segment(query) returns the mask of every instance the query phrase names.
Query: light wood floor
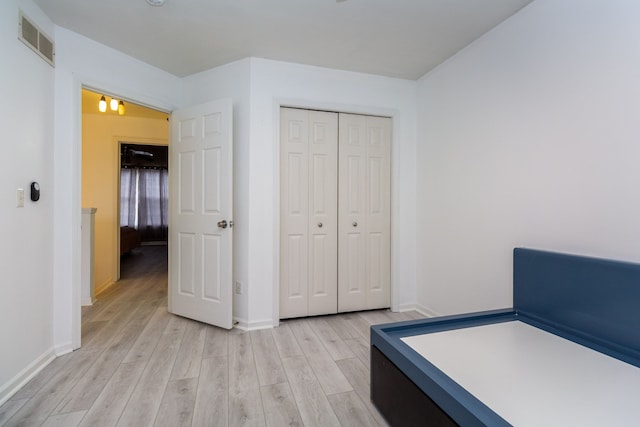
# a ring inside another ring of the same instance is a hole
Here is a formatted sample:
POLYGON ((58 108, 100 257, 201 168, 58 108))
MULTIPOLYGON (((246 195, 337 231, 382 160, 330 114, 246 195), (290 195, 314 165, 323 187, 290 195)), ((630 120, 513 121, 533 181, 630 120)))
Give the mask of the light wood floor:
POLYGON ((224 330, 169 314, 167 310, 167 280, 166 247, 157 246, 138 249, 122 261, 122 280, 100 295, 95 305, 82 309, 82 349, 57 358, 0 408, 0 425, 15 426, 234 426, 373 426, 387 425, 369 400, 369 325, 419 318, 419 313, 392 313, 386 310, 282 321, 278 328, 248 332, 224 330))

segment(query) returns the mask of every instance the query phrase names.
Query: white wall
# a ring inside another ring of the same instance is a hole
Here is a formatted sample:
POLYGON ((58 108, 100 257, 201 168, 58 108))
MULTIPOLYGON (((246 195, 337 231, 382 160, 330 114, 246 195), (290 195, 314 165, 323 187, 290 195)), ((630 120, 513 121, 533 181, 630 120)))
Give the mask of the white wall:
POLYGON ((394 301, 398 308, 411 308, 415 302, 414 234, 411 227, 415 224, 415 130, 416 82, 252 58, 236 62, 183 79, 183 105, 196 104, 219 98, 233 98, 234 107, 234 277, 243 283, 243 295, 234 295, 234 317, 241 328, 256 328, 267 327, 277 323, 278 261, 279 200, 278 189, 278 139, 279 105, 319 108, 330 110, 393 116, 393 220, 392 241, 394 258, 393 279, 396 290, 394 301))
MULTIPOLYGON (((246 283, 249 269, 248 250, 249 241, 248 230, 249 194, 248 170, 249 158, 249 131, 250 119, 249 115, 250 89, 250 59, 245 59, 190 76, 183 79, 183 102, 185 106, 195 105, 218 99, 227 98, 233 99, 233 138, 234 144, 233 155, 234 171, 233 175, 234 183, 233 229, 234 243, 233 255, 234 263, 234 280, 246 283)), ((247 292, 240 295, 233 294, 233 317, 240 323, 246 323, 248 306, 247 292)))
POLYGON ((3 152, 0 156, 0 268, 2 275, 0 290, 0 390, 0 404, 30 374, 53 356, 52 319, 52 219, 54 190, 52 156, 54 69, 17 39, 19 9, 46 34, 53 38, 54 26, 31 1, 5 0, 0 3, 0 50, 4 58, 0 63, 0 91, 2 98, 0 113, 3 152), (29 186, 33 180, 41 184, 41 199, 36 203, 29 201, 29 186), (16 208, 16 188, 25 189, 25 208, 16 208))
POLYGON ((277 321, 278 277, 279 189, 278 153, 279 105, 308 107, 348 112, 385 115, 393 117, 392 168, 392 288, 392 304, 397 308, 410 308, 415 301, 415 251, 415 136, 416 82, 253 58, 251 62, 251 117, 249 166, 249 212, 248 279, 245 285, 248 295, 248 312, 247 327, 254 328, 270 325, 277 321))
POLYGON ((446 314, 512 306, 512 248, 522 246, 628 260, 640 262, 640 42, 640 3, 628 1, 574 0, 537 0, 419 81, 418 176, 418 300, 436 314, 446 314))
POLYGON ((81 86, 83 85, 160 109, 171 111, 181 104, 181 80, 167 73, 84 37, 60 27, 56 27, 55 110, 54 159, 55 167, 54 240, 54 341, 60 354, 76 346, 80 336, 72 334, 74 324, 80 321, 80 259, 81 241, 80 234, 81 212, 81 110, 81 86))

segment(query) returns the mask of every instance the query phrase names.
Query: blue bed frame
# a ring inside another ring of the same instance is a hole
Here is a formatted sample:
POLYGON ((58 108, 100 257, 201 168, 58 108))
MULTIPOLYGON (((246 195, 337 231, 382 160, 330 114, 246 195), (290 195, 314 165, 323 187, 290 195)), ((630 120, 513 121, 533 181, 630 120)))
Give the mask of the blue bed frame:
MULTIPOLYGON (((592 258, 520 248, 515 248, 513 255, 513 308, 371 326, 372 355, 376 348, 457 424, 463 426, 506 426, 511 425, 403 342, 401 338, 416 335, 461 328, 518 320, 593 349, 640 368, 640 264, 592 258)), ((371 366, 372 397, 378 373, 371 366)))

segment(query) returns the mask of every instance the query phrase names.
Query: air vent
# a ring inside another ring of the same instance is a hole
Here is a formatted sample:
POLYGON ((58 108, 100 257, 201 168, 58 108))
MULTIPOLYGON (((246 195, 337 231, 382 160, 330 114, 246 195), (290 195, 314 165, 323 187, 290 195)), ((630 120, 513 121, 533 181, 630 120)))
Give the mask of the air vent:
POLYGON ((54 66, 54 43, 48 36, 43 33, 30 21, 25 17, 20 10, 19 19, 19 31, 18 38, 52 66, 54 66))

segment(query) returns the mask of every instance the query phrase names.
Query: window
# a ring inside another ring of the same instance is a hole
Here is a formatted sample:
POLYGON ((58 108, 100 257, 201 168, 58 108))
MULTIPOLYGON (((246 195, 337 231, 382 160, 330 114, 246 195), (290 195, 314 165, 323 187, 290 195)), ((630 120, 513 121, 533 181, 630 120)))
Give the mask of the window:
POLYGON ((140 232, 142 241, 166 241, 168 228, 168 169, 129 168, 121 168, 120 187, 120 225, 135 228, 140 232))

